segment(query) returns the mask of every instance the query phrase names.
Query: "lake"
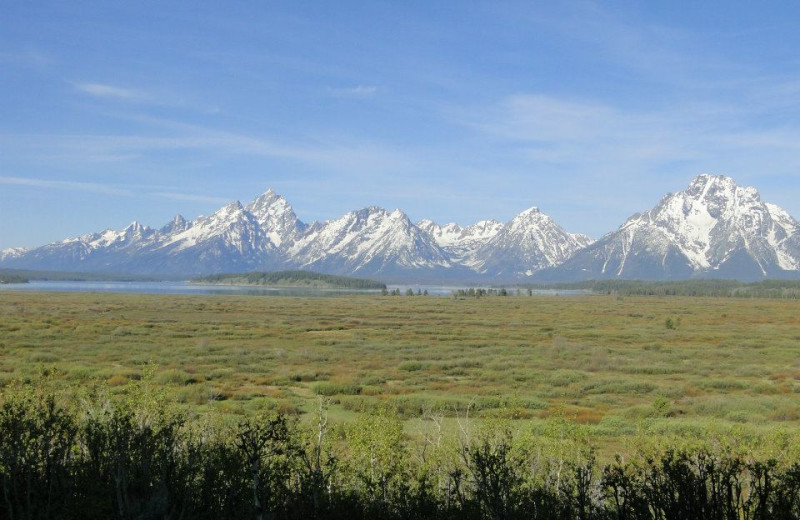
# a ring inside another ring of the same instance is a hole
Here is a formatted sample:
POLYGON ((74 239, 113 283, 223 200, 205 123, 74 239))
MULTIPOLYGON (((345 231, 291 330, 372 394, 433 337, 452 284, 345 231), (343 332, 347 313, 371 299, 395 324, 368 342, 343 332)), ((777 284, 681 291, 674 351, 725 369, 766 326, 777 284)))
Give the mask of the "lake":
MULTIPOLYGON (((96 281, 32 281, 26 284, 0 284, 0 291, 65 292, 95 292, 184 295, 225 295, 326 297, 365 294, 380 294, 380 290, 319 289, 311 288, 207 285, 184 282, 166 281, 147 282, 135 281, 131 282, 115 281, 102 282, 96 281)), ((404 294, 410 287, 414 292, 427 290, 430 296, 450 296, 451 292, 466 286, 410 285, 388 285, 389 290, 398 289, 404 294)), ((591 294, 588 290, 560 290, 540 289, 533 291, 533 295, 566 296, 591 294)), ((515 294, 515 289, 509 289, 510 294, 515 294)), ((524 288, 521 294, 528 294, 524 288)))

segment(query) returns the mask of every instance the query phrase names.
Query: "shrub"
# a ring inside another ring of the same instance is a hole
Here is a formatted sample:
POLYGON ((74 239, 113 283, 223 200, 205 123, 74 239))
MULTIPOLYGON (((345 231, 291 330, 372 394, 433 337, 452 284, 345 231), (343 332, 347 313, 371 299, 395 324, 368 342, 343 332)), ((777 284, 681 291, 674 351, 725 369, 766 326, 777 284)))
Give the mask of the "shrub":
POLYGON ((123 386, 128 384, 129 380, 127 377, 121 374, 115 374, 107 379, 106 382, 109 386, 114 387, 123 386))
POLYGON ((398 369, 411 372, 416 371, 422 370, 424 367, 423 363, 418 361, 404 361, 398 365, 398 369))
POLYGON ((356 384, 350 383, 321 382, 313 386, 314 393, 318 395, 328 396, 341 395, 359 395, 362 391, 362 386, 356 384))

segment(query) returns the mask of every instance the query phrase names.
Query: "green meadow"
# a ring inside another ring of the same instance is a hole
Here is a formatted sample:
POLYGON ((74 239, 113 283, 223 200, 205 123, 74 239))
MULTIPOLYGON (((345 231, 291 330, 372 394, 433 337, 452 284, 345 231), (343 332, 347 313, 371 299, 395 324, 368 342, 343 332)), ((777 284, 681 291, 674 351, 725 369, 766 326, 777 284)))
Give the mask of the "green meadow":
POLYGON ((143 378, 189 417, 217 416, 238 418, 273 409, 308 418, 321 395, 329 399, 332 420, 347 423, 363 411, 392 409, 411 425, 420 418, 440 416, 446 428, 455 428, 456 417, 505 419, 530 428, 542 428, 554 417, 580 425, 599 447, 624 452, 631 437, 641 434, 704 438, 710 432, 735 432, 756 438, 779 431, 797 432, 800 425, 800 300, 625 296, 437 298, 433 297, 359 296, 312 298, 2 292, 0 296, 0 384, 5 395, 27 385, 52 391, 69 401, 99 390, 124 397, 143 378))

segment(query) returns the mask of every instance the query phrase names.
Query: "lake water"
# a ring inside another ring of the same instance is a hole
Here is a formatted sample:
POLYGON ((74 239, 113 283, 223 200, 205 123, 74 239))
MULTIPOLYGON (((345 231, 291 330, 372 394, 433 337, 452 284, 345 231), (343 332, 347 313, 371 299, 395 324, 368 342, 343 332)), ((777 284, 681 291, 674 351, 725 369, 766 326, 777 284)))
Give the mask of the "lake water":
MULTIPOLYGON (((0 291, 55 292, 96 292, 187 295, 241 295, 264 296, 299 296, 322 297, 363 294, 380 294, 380 290, 364 290, 360 291, 336 289, 288 288, 249 286, 236 286, 204 285, 185 282, 103 282, 89 281, 83 282, 61 281, 32 281, 26 284, 0 284, 0 291)), ((388 285, 389 290, 398 289, 404 294, 410 287, 414 292, 427 290, 430 296, 450 296, 453 290, 466 288, 462 286, 423 285, 388 285)), ((536 295, 565 296, 590 294, 586 290, 550 290, 543 289, 532 291, 536 295)), ((527 294, 527 290, 521 289, 522 294, 527 294)), ((515 290, 511 288, 510 293, 514 294, 515 290)))

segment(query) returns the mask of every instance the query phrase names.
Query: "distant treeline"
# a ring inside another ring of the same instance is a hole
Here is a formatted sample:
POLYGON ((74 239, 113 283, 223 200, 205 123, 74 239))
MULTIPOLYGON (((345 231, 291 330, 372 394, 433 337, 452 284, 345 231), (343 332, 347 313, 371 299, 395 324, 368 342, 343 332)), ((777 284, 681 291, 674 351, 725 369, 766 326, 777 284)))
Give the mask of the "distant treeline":
POLYGON ((378 281, 318 273, 309 271, 295 270, 273 272, 257 272, 234 274, 218 274, 197 278, 191 281, 199 283, 226 284, 237 284, 275 286, 308 286, 350 289, 385 289, 386 285, 378 281))
MULTIPOLYGON (((95 273, 83 272, 47 271, 31 270, 8 269, 0 269, 0 280, 5 280, 13 278, 20 279, 27 281, 33 280, 48 281, 157 281, 161 279, 142 275, 107 273, 93 272, 95 273)), ((19 283, 17 282, 6 282, 9 283, 19 283)))
POLYGON ((487 289, 483 288, 469 288, 467 289, 459 289, 451 291, 451 297, 455 299, 462 298, 479 298, 489 296, 509 296, 510 292, 505 288, 496 289, 492 288, 487 289))
POLYGON ((603 280, 574 283, 539 285, 533 287, 537 289, 552 289, 573 290, 577 289, 590 290, 596 293, 608 294, 652 296, 687 296, 761 298, 784 298, 795 299, 800 298, 800 281, 788 280, 768 280, 759 282, 747 283, 731 280, 646 281, 603 280))
POLYGON ((599 468, 590 449, 566 422, 554 426, 547 441, 515 435, 511 428, 500 423, 478 430, 463 421, 458 442, 450 442, 441 435, 441 418, 431 417, 431 427, 419 442, 409 441, 398 418, 389 413, 364 414, 337 430, 330 426, 323 406, 306 429, 281 413, 244 419, 235 425, 190 424, 154 405, 93 404, 76 411, 61 407, 52 396, 7 397, 0 410, 0 517, 11 519, 287 519, 476 519, 779 520, 800 518, 800 461, 759 459, 733 449, 659 448, 599 468))
POLYGON ((29 281, 27 277, 20 274, 6 272, 0 271, 0 284, 21 283, 26 283, 29 281))
POLYGON ((399 296, 403 295, 408 296, 428 296, 428 290, 417 289, 416 294, 412 288, 408 288, 404 293, 398 288, 396 288, 390 291, 388 289, 384 288, 381 293, 384 296, 399 296))

